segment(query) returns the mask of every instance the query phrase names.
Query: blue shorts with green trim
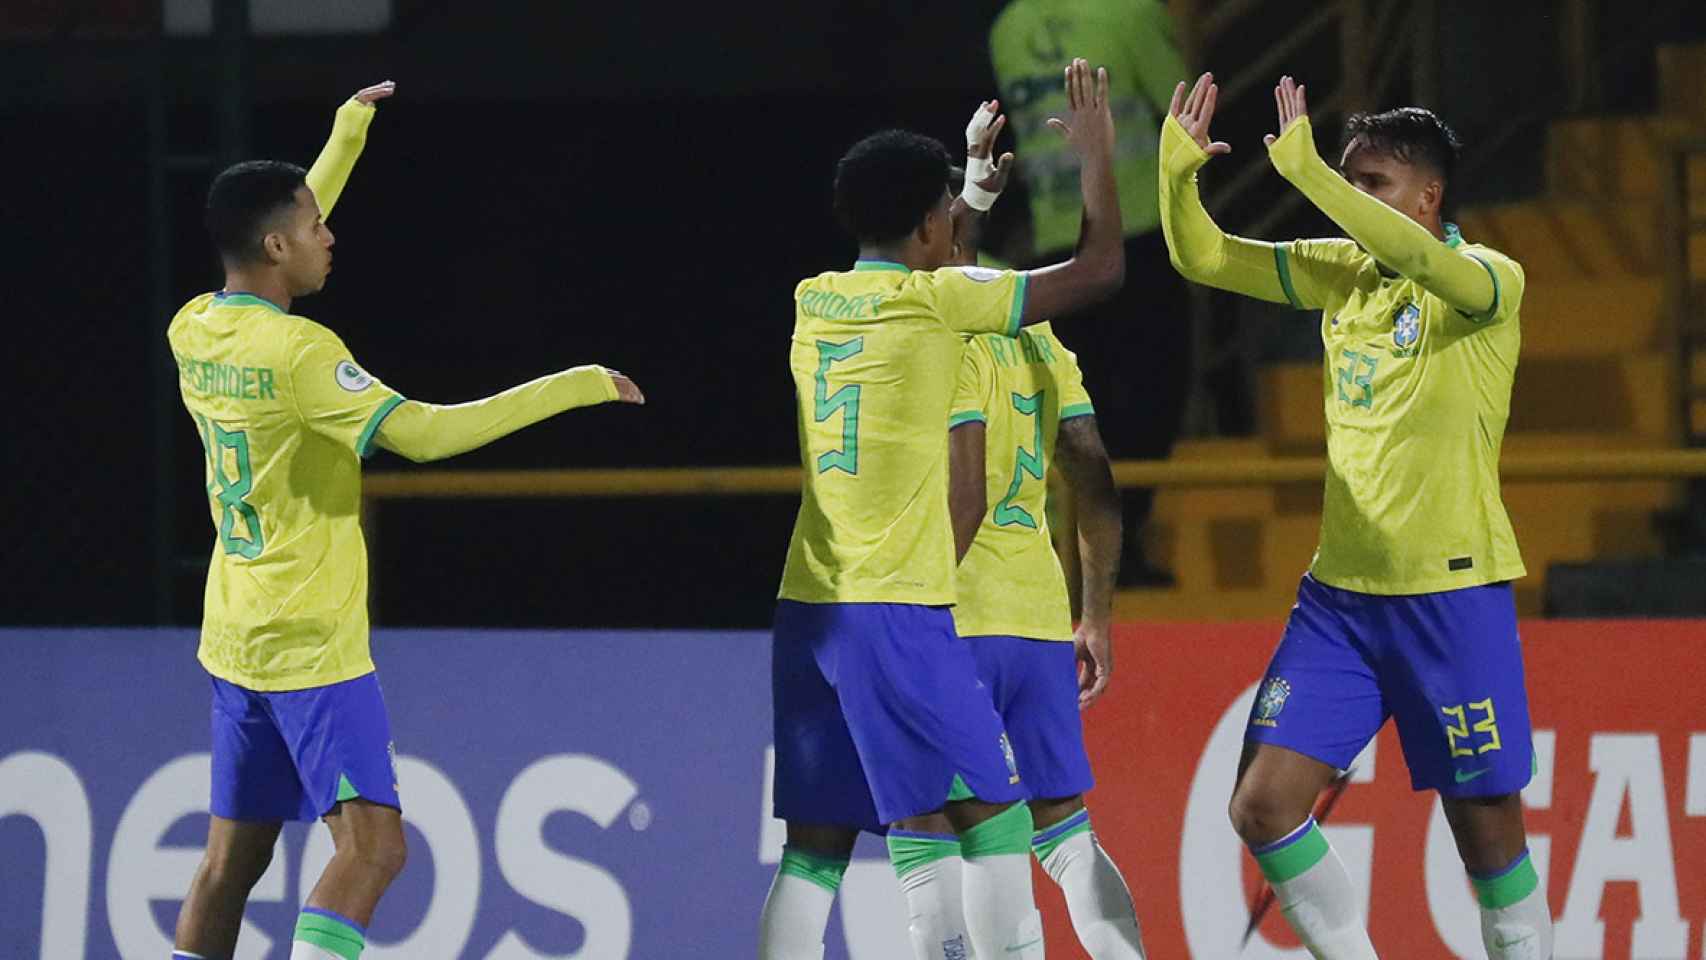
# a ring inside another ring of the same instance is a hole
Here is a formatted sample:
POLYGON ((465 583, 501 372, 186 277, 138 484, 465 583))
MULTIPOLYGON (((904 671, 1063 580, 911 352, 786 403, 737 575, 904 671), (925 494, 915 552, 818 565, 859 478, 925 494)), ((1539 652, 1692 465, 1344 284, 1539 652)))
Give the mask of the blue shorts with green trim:
POLYGON ((906 818, 941 810, 959 782, 981 801, 1000 803, 1027 799, 1002 725, 969 648, 957 635, 947 607, 883 603, 810 604, 783 600, 778 605, 774 626, 772 670, 776 749, 774 815, 791 822, 877 830, 906 818))
POLYGON ((1395 596, 1372 595, 1334 588, 1305 575, 1282 639, 1255 696, 1245 742, 1280 746, 1344 770, 1390 717, 1395 720, 1414 790, 1434 790, 1450 798, 1500 796, 1521 791, 1532 777, 1534 760, 1531 723, 1512 586, 1500 583, 1427 594, 1395 596))
POLYGON ((389 720, 376 673, 335 684, 287 692, 257 692, 212 676, 212 788, 209 812, 226 819, 270 821, 287 820, 313 821, 325 815, 340 801, 358 798, 400 809, 389 720))
POLYGON ((988 689, 1009 735, 1027 789, 1036 798, 1063 799, 1087 792, 1095 784, 1085 746, 1079 708, 1075 650, 1073 643, 997 635, 965 637, 977 661, 980 678, 988 689))

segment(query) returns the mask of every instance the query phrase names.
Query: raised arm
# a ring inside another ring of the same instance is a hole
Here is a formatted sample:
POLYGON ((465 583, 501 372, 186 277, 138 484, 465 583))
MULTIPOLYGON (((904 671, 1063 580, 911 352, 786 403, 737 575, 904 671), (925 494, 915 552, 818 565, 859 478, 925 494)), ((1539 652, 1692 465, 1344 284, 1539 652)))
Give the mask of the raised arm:
POLYGON ((1224 232, 1212 219, 1200 200, 1196 174, 1212 157, 1231 152, 1228 144, 1211 140, 1209 130, 1219 94, 1211 73, 1201 75, 1187 97, 1183 81, 1177 84, 1161 134, 1159 188, 1161 223, 1171 262, 1182 275, 1192 281, 1272 302, 1288 302, 1280 277, 1278 256, 1273 244, 1241 238, 1224 232))
POLYGON ((1079 664, 1080 708, 1086 707, 1103 693, 1110 681, 1113 664, 1111 642, 1112 596, 1117 575, 1122 538, 1121 507, 1110 464, 1094 415, 1086 414, 1061 421, 1053 459, 1072 491, 1076 506, 1082 589, 1081 619, 1074 638, 1079 664))
POLYGON ((367 129, 376 111, 374 103, 395 93, 395 83, 390 80, 360 90, 338 109, 330 137, 308 172, 306 182, 320 206, 322 217, 328 219, 364 147, 367 129))
POLYGON ((382 420, 375 438, 380 446, 416 462, 438 460, 472 450, 550 417, 572 409, 614 401, 642 404, 645 398, 633 382, 621 374, 591 364, 545 376, 478 401, 453 405, 439 405, 410 401, 401 402, 382 420))
POLYGON ((984 101, 975 112, 966 130, 967 154, 962 190, 950 207, 950 216, 954 224, 957 253, 952 262, 964 265, 975 265, 987 214, 1006 186, 1014 164, 1014 154, 1006 151, 997 161, 993 156, 994 145, 1006 122, 1005 115, 999 112, 999 101, 984 101))
POLYGON ((1048 125, 1064 136, 1078 155, 1084 210, 1079 241, 1073 257, 1064 262, 1029 272, 1028 291, 1020 322, 1026 325, 1069 314, 1109 298, 1123 286, 1125 272, 1123 231, 1113 164, 1115 133, 1109 102, 1109 82, 1105 68, 1092 73, 1086 60, 1077 59, 1066 68, 1065 81, 1069 105, 1069 119, 1050 118, 1048 125))
POLYGON ((1498 305, 1493 268, 1483 261, 1453 249, 1412 218, 1354 187, 1318 155, 1309 121, 1304 88, 1285 76, 1275 91, 1281 134, 1265 138, 1275 169, 1381 264, 1412 280, 1459 311, 1474 316, 1490 315, 1498 305))

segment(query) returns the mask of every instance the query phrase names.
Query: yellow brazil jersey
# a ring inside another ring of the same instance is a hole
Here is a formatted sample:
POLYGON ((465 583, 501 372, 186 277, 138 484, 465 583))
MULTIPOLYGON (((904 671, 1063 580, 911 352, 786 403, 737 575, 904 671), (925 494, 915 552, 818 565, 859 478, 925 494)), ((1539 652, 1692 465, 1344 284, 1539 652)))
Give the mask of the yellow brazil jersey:
POLYGON ((340 339, 327 328, 250 295, 205 294, 190 301, 174 317, 167 335, 178 366, 181 397, 202 440, 208 500, 216 535, 206 586, 199 660, 211 674, 251 690, 278 691, 328 685, 372 672, 368 635, 366 551, 360 526, 360 458, 369 452, 381 421, 404 399, 359 367, 340 339))
POLYGON ((953 612, 960 636, 1012 636, 1043 640, 1072 640, 1073 632, 1066 580, 1053 544, 1046 514, 1046 481, 1061 421, 1094 413, 1075 356, 1062 345, 1047 324, 1038 324, 1014 336, 980 335, 970 341, 961 364, 950 427, 973 421, 985 422, 987 500, 990 506, 970 548, 957 570, 958 604, 953 612))
POLYGON ((948 505, 947 424, 966 333, 1017 332, 1025 298, 1026 274, 975 267, 952 267, 926 272, 880 261, 860 261, 852 271, 825 273, 801 282, 795 290, 796 317, 790 353, 803 472, 802 502, 792 535, 779 598, 804 602, 882 602, 941 605, 954 603, 954 544, 948 505))
POLYGON ((1521 339, 1519 313, 1525 280, 1520 264, 1495 250, 1465 242, 1452 226, 1446 242, 1485 267, 1493 278, 1495 299, 1486 315, 1465 315, 1405 277, 1384 275, 1370 256, 1349 239, 1303 240, 1275 246, 1275 260, 1286 297, 1298 308, 1323 309, 1324 387, 1328 456, 1321 541, 1310 572, 1330 586, 1371 594, 1398 595, 1450 590, 1518 578, 1526 573, 1500 493, 1498 466, 1521 339))

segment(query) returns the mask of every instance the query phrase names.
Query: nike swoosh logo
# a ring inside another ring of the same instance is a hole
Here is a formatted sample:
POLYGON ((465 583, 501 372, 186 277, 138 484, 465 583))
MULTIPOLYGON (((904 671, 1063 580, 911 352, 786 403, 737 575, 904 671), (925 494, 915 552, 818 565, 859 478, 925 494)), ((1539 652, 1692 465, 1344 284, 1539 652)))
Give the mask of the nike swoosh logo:
POLYGON ((1495 946, 1502 950, 1502 949, 1527 942, 1533 939, 1534 935, 1530 934, 1515 940, 1509 940, 1499 939, 1495 940, 1495 946))
POLYGON ((1039 938, 1023 944, 1012 946, 1005 947, 1005 953, 1017 953, 1039 944, 1043 941, 1039 938))
POLYGON ((1490 768, 1484 768, 1473 772, 1467 773, 1458 770, 1454 774, 1457 783, 1461 784, 1469 782, 1485 774, 1490 772, 1490 768))

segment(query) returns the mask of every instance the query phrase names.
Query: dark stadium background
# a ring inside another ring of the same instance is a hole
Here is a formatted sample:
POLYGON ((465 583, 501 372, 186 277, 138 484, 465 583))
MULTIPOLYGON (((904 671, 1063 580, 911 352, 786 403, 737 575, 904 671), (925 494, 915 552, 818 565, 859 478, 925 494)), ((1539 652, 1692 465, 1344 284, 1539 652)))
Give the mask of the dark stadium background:
MULTIPOLYGON (((647 391, 648 407, 576 412, 437 467, 415 467, 382 452, 368 470, 782 464, 796 458, 786 351, 793 283, 851 258, 828 213, 832 162, 851 141, 879 126, 912 126, 957 145, 970 107, 994 93, 985 37, 999 3, 878 2, 584 5, 490 1, 478 4, 398 2, 394 29, 377 37, 253 39, 246 52, 247 155, 311 161, 340 102, 364 83, 398 80, 331 224, 338 237, 336 270, 326 291, 296 308, 340 332, 365 366, 414 399, 469 400, 562 366, 597 361, 626 371, 647 391)), ((196 438, 177 401, 162 333, 175 305, 220 283, 198 220, 209 168, 179 164, 168 177, 170 273, 162 312, 151 284, 147 91, 156 73, 137 23, 145 3, 8 4, 0 14, 0 168, 5 170, 4 316, 11 336, 0 367, 8 409, 0 620, 15 624, 195 624, 211 536, 196 438)), ((384 506, 373 568, 377 620, 387 625, 754 626, 766 623, 795 506, 794 497, 394 502, 384 506)), ((1549 2, 1451 0, 1442 18, 1443 113, 1472 141, 1502 132, 1513 109, 1557 96, 1549 2)), ((209 40, 171 40, 162 53, 167 128, 173 155, 213 154, 222 52, 209 40)), ((1509 136, 1496 178, 1465 185, 1464 197, 1520 197, 1538 187, 1539 127, 1509 136)), ((1608 72, 1605 100, 1612 109, 1641 110, 1651 68, 1638 58, 1608 72)), ((1257 102, 1217 122, 1244 158, 1256 155, 1272 110, 1257 102)), ((1260 54, 1265 37, 1244 33, 1222 43, 1210 59, 1232 66, 1260 54)), ((1327 80, 1337 61, 1301 49, 1284 69, 1327 80)), ((1308 12, 1312 2, 1266 3, 1276 21, 1308 12)), ((1706 36, 1706 13, 1682 13, 1674 29, 1706 36)), ((1287 230, 1325 230, 1307 219, 1287 230)))

